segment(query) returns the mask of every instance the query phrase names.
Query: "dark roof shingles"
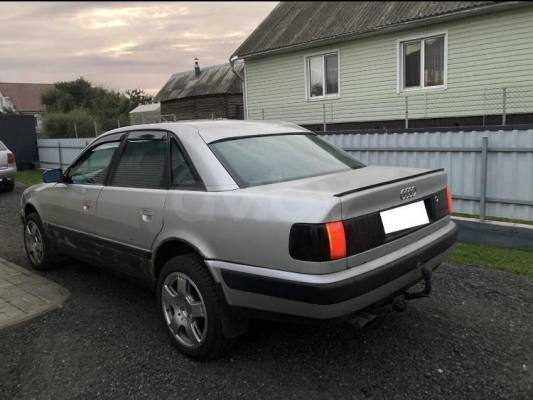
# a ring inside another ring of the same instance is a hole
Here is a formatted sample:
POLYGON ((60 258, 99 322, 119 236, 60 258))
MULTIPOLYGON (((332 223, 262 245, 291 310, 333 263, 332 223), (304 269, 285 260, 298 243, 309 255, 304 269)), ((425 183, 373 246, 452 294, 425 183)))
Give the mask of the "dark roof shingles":
MULTIPOLYGON (((155 102, 199 96, 208 95, 236 93, 242 93, 242 86, 240 81, 232 71, 229 63, 223 65, 204 67, 201 71, 201 75, 196 79, 194 70, 180 73, 173 74, 167 82, 154 98, 155 102)), ((242 62, 235 63, 235 68, 238 73, 242 73, 243 67, 242 62)))
POLYGON ((232 56, 245 56, 259 53, 270 50, 280 49, 293 45, 303 44, 372 30, 396 24, 419 20, 430 17, 470 9, 483 7, 498 3, 512 3, 514 2, 482 1, 459 1, 431 2, 401 1, 389 2, 367 1, 339 2, 280 2, 265 19, 239 47, 232 56))

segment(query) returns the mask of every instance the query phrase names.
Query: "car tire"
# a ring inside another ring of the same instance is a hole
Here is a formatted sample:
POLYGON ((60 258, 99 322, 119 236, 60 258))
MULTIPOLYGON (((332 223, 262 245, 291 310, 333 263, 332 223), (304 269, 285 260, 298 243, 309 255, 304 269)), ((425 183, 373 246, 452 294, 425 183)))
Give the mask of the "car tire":
POLYGON ((35 269, 41 271, 49 270, 55 266, 58 260, 58 255, 52 243, 46 235, 41 219, 37 213, 32 213, 25 217, 23 235, 26 252, 31 265, 35 269))
POLYGON ((214 279, 200 256, 193 254, 186 254, 172 258, 166 262, 159 275, 157 287, 157 296, 158 306, 166 330, 179 350, 188 357, 198 360, 204 360, 218 357, 228 350, 234 342, 233 338, 228 340, 224 335, 222 325, 222 302, 218 296, 214 279))
POLYGON ((15 184, 15 180, 13 179, 11 180, 7 180, 7 181, 4 185, 3 191, 6 192, 11 192, 14 190, 15 184))

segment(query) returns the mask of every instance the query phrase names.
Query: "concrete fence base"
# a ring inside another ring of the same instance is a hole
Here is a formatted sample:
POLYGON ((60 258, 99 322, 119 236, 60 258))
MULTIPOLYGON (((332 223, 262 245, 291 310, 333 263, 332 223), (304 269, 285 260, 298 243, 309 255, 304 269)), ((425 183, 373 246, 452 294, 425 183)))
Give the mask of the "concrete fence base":
POLYGON ((458 240, 462 242, 473 243, 484 245, 489 245, 524 250, 533 251, 533 226, 522 225, 494 222, 481 222, 463 218, 453 217, 452 220, 456 223, 459 228, 459 236, 458 240))

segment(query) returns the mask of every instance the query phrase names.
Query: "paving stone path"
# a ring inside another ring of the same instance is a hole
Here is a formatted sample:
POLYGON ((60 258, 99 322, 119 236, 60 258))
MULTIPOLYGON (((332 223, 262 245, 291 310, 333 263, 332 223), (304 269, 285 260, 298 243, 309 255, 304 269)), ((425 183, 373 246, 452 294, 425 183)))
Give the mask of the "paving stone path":
POLYGON ((59 306, 67 299, 70 294, 67 289, 51 281, 15 264, 0 258, 0 330, 20 323, 35 317, 53 309, 59 306))

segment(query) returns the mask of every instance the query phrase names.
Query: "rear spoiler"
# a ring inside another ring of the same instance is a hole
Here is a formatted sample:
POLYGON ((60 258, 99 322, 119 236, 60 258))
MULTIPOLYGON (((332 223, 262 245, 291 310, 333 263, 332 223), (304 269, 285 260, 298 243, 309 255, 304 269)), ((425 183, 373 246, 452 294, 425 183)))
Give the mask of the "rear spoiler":
POLYGON ((398 182, 411 179, 413 178, 431 174, 444 171, 444 167, 439 169, 435 169, 431 170, 421 173, 412 175, 405 177, 392 180, 379 183, 366 186, 354 189, 339 193, 334 195, 334 197, 341 197, 350 194, 365 190, 398 182))

